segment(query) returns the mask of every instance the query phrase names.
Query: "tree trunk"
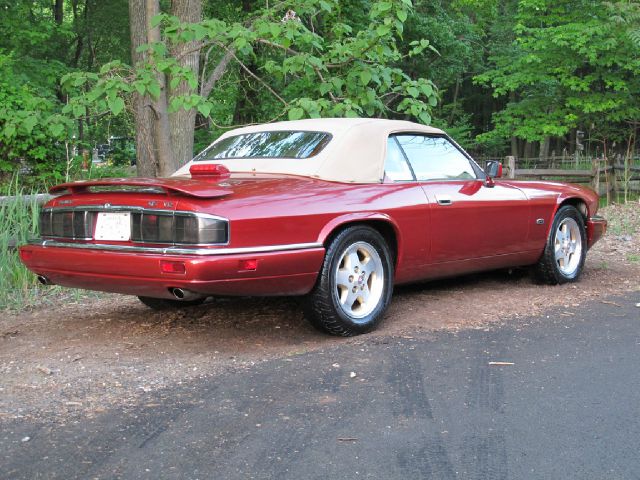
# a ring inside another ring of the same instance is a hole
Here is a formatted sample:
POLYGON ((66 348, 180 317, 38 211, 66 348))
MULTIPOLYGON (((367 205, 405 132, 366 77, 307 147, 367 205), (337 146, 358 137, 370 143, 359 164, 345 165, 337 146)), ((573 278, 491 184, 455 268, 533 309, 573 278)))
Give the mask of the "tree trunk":
MULTIPOLYGON (((169 122, 174 158, 174 164, 175 170, 193 158, 193 149, 196 113, 195 109, 187 110, 181 109, 169 114, 169 122)), ((196 48, 197 41, 187 43, 182 43, 172 46, 170 50, 172 56, 177 59, 181 67, 190 69, 197 79, 199 74, 199 52, 196 48)), ((171 14, 177 17, 183 22, 194 23, 202 20, 202 0, 172 0, 171 14)), ((182 82, 176 87, 169 90, 168 97, 189 95, 197 92, 197 88, 191 88, 186 82, 182 82)))
MULTIPOLYGON (((156 78, 160 88, 160 96, 156 99, 152 99, 152 105, 154 117, 153 122, 153 128, 155 155, 158 161, 158 175, 163 177, 171 175, 177 168, 171 142, 170 127, 169 123, 166 78, 164 72, 157 72, 156 78)), ((145 6, 146 16, 147 38, 147 43, 156 43, 161 41, 160 26, 152 27, 151 20, 160 13, 159 0, 145 0, 145 6)))
POLYGON ((57 25, 61 25, 63 23, 64 17, 64 0, 55 0, 53 7, 54 20, 57 25))
POLYGON ((550 137, 546 136, 540 144, 540 148, 539 157, 541 158, 545 158, 549 157, 550 141, 550 137))
MULTIPOLYGON (((517 137, 513 136, 511 138, 511 156, 518 157, 519 150, 518 145, 518 141, 517 137)), ((509 103, 515 103, 516 99, 515 91, 514 93, 513 91, 509 93, 509 103)))
MULTIPOLYGON (((156 177, 158 173, 158 162, 155 155, 154 130, 154 122, 153 111, 150 107, 152 101, 149 97, 133 93, 133 108, 136 137, 136 157, 137 175, 143 177, 156 177)), ((145 4, 145 0, 129 0, 130 30, 132 63, 136 65, 147 60, 147 53, 136 52, 139 46, 147 43, 147 26, 145 4)))

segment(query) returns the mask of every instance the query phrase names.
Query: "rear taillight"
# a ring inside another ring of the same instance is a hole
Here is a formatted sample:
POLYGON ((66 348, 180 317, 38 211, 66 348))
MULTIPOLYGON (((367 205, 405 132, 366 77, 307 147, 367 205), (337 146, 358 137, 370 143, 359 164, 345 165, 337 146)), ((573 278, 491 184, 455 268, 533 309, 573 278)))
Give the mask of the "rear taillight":
POLYGON ((228 220, 207 215, 183 212, 169 213, 165 214, 161 213, 133 212, 132 217, 132 241, 148 243, 171 243, 181 245, 195 245, 224 244, 228 243, 228 220))
MULTIPOLYGON (((192 212, 181 212, 154 210, 131 210, 131 241, 138 243, 181 245, 214 245, 227 244, 229 240, 229 222, 224 218, 192 212)), ((88 209, 58 209, 46 208, 41 212, 39 221, 40 235, 44 238, 57 238, 79 240, 93 240, 95 219, 100 209, 88 209)), ((119 212, 127 209, 118 207, 119 212)))
POLYGON ((75 211, 65 210, 57 211, 53 209, 46 209, 41 212, 39 220, 39 225, 40 235, 45 238, 49 237, 79 239, 87 240, 92 238, 94 212, 79 210, 75 211))

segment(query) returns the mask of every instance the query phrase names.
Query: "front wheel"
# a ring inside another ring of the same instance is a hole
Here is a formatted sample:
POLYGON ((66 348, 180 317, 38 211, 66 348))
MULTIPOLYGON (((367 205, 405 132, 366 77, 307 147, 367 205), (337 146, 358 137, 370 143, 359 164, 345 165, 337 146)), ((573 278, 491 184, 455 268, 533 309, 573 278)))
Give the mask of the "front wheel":
POLYGON ((567 205, 560 208, 554 218, 543 254, 536 267, 536 276, 543 282, 549 284, 559 284, 576 281, 582 272, 586 256, 586 235, 583 217, 574 206, 567 205))
POLYGON ((316 286, 307 299, 306 316, 311 323, 318 328, 334 335, 351 336, 367 332, 377 325, 389 304, 393 289, 393 268, 392 255, 384 238, 374 229, 364 226, 354 226, 341 231, 329 244, 316 286))

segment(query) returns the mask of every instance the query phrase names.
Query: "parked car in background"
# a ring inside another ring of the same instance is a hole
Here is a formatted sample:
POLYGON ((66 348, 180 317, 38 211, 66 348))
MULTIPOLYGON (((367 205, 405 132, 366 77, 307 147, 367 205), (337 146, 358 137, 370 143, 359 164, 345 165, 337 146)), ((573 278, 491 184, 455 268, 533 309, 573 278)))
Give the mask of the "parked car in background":
POLYGON ((588 188, 555 182, 501 180, 501 164, 491 161, 484 170, 441 130, 409 122, 373 119, 319 119, 259 125, 228 131, 170 178, 139 178, 82 181, 57 185, 49 191, 59 196, 48 203, 40 216, 40 238, 20 248, 22 262, 39 276, 42 283, 136 295, 146 306, 162 308, 199 303, 215 295, 306 295, 306 317, 314 325, 334 335, 363 334, 377 325, 390 303, 394 285, 507 267, 532 266, 540 280, 552 284, 576 281, 583 270, 586 252, 606 231, 606 220, 597 216, 598 196, 588 188))
POLYGON ((105 164, 125 166, 126 165, 135 165, 136 161, 136 154, 135 145, 133 139, 128 137, 121 137, 111 136, 106 144, 97 144, 93 151, 92 159, 93 165, 100 165, 105 164))

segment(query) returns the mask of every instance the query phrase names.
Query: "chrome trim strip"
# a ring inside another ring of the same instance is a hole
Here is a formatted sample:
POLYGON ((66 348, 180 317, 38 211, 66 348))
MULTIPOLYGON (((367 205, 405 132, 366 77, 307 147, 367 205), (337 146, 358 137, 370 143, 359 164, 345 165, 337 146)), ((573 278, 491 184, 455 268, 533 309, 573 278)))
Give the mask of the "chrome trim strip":
POLYGON ((120 252, 149 253, 167 255, 183 255, 212 256, 242 254, 265 253, 294 250, 312 249, 323 247, 322 243, 305 243, 267 246, 232 248, 224 248, 206 249, 202 248, 148 247, 142 247, 127 245, 91 244, 61 242, 53 240, 45 240, 35 239, 28 242, 31 245, 36 245, 44 247, 69 248, 74 248, 88 250, 96 250, 120 252))
POLYGON ((593 215, 595 216, 591 216, 588 220, 594 222, 599 222, 606 221, 606 220, 603 216, 597 215, 593 215))

